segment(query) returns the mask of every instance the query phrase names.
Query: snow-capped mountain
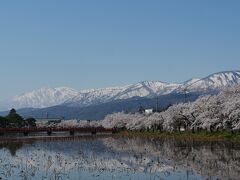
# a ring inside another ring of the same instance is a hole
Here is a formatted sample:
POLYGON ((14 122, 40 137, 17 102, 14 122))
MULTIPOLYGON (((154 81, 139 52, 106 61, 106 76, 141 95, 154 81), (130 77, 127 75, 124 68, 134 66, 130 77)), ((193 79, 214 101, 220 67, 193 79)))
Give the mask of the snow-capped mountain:
POLYGON ((121 99, 128 99, 134 97, 152 97, 174 93, 181 93, 185 91, 192 92, 199 92, 218 91, 224 88, 234 86, 240 84, 240 71, 226 71, 213 74, 201 79, 192 79, 180 84, 172 83, 167 83, 159 81, 145 81, 138 83, 124 86, 95 89, 91 89, 78 91, 73 89, 64 87, 60 88, 43 88, 35 91, 11 98, 10 100, 0 102, 0 110, 7 110, 13 107, 18 109, 21 108, 40 108, 53 106, 62 104, 69 107, 84 107, 92 105, 95 105, 121 99))
POLYGON ((165 83, 158 81, 144 81, 139 83, 120 87, 105 88, 99 89, 95 89, 80 91, 78 95, 68 100, 64 103, 64 105, 71 106, 76 106, 81 107, 90 105, 94 105, 111 101, 121 99, 126 99, 134 97, 155 97, 153 96, 168 94, 172 92, 177 88, 175 87, 179 87, 179 84, 173 84, 165 83))
POLYGON ((176 91, 181 91, 185 90, 189 92, 206 91, 217 91, 227 87, 233 87, 239 84, 240 84, 240 71, 225 71, 223 72, 215 73, 208 76, 204 78, 200 79, 192 79, 184 83, 177 88, 176 91))
POLYGON ((13 107, 17 109, 22 108, 39 108, 48 107, 61 104, 67 100, 77 95, 78 91, 75 90, 70 88, 64 87, 60 87, 58 88, 42 88, 38 90, 22 94, 23 95, 17 96, 16 96, 8 100, 2 101, 0 103, 0 109, 3 110, 7 110, 13 107))
POLYGON ((205 93, 209 91, 218 91, 224 88, 234 86, 240 84, 240 71, 224 71, 226 72, 221 72, 213 74, 201 79, 194 78, 185 82, 180 84, 170 83, 166 83, 159 81, 144 81, 139 83, 121 87, 117 87, 100 89, 94 89, 90 90, 80 91, 78 95, 73 98, 68 100, 63 104, 72 107, 76 106, 80 107, 98 104, 120 99, 126 99, 131 98, 136 96, 141 97, 151 97, 164 95, 172 93, 183 93, 184 91, 193 92, 203 92, 205 93))

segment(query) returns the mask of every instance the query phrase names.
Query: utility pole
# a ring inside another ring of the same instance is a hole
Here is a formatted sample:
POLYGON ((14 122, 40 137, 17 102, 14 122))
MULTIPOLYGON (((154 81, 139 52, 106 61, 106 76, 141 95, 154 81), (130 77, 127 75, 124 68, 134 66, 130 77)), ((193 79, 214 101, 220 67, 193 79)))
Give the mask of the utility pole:
POLYGON ((184 101, 186 104, 187 100, 187 88, 185 88, 184 91, 184 101))
POLYGON ((156 112, 160 111, 159 110, 159 96, 157 96, 156 103, 156 112))
POLYGON ((201 80, 198 80, 188 85, 185 85, 184 90, 184 100, 186 104, 187 101, 187 89, 193 85, 194 84, 200 81, 201 80))

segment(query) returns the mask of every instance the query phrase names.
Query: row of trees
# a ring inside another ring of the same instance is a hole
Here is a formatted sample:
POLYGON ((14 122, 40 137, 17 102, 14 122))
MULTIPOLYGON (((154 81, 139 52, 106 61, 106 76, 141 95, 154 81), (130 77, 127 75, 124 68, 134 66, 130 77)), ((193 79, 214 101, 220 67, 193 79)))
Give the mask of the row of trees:
POLYGON ((11 128, 15 127, 19 128, 24 127, 36 127, 36 120, 33 118, 29 118, 25 119, 18 114, 17 113, 15 109, 11 109, 8 115, 4 117, 1 117, 0 115, 0 127, 3 128, 11 128))
POLYGON ((100 123, 105 127, 115 127, 120 129, 125 128, 129 130, 148 130, 148 129, 160 131, 178 131, 182 128, 189 131, 199 131, 203 130, 212 131, 216 131, 227 130, 236 131, 240 130, 240 86, 234 89, 230 89, 222 92, 217 95, 210 96, 205 96, 198 98, 195 102, 183 103, 176 104, 170 107, 166 110, 162 112, 158 113, 154 113, 149 115, 139 114, 140 113, 132 114, 128 114, 121 112, 106 116, 104 120, 100 123))

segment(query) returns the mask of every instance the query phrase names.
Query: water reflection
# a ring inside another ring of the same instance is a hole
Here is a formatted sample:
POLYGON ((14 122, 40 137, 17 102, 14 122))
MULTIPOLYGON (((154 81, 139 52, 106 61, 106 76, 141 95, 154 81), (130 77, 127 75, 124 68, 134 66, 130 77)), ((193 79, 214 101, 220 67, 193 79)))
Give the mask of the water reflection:
POLYGON ((88 137, 78 137, 50 138, 38 140, 31 139, 5 140, 0 140, 0 175, 2 179, 208 179, 238 179, 240 172, 240 145, 236 143, 217 141, 215 142, 189 141, 171 138, 144 138, 136 137, 132 138, 126 137, 114 137, 108 136, 104 137, 90 136, 88 137))

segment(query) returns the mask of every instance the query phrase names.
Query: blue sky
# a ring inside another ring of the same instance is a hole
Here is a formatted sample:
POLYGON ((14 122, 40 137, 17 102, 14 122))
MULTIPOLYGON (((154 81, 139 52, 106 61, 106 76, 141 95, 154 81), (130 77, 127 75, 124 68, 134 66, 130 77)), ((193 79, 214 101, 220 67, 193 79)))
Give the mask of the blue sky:
POLYGON ((199 0, 154 0, 87 0, 83 1, 77 0, 48 0, 34 1, 20 0, 10 1, 0 1, 0 76, 1 90, 0 99, 42 87, 49 87, 67 86, 79 89, 105 87, 133 83, 145 80, 160 80, 170 82, 181 82, 193 77, 202 77, 212 73, 224 70, 234 70, 239 69, 240 59, 240 1, 236 0, 199 0))

